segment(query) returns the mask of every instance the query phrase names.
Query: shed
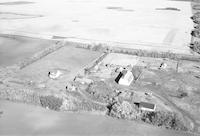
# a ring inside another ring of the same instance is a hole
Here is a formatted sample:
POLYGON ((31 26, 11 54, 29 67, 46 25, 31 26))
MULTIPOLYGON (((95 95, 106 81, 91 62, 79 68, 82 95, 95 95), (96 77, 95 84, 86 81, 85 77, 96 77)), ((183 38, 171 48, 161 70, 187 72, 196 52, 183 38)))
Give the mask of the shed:
POLYGON ((148 111, 155 111, 156 107, 156 105, 151 103, 145 102, 141 102, 139 103, 139 107, 141 110, 148 111))
POLYGON ((59 70, 55 71, 53 71, 48 73, 49 78, 54 79, 56 79, 62 75, 62 72, 59 70))
POLYGON ((160 69, 166 69, 167 65, 166 63, 162 62, 159 68, 160 69))

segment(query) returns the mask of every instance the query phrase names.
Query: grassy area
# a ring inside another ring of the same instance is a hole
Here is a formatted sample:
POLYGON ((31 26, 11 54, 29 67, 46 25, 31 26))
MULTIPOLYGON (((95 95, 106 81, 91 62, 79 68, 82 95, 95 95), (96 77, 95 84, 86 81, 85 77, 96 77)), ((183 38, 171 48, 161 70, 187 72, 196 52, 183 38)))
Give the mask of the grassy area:
POLYGON ((18 64, 20 68, 21 69, 37 61, 38 60, 39 60, 53 52, 65 46, 63 44, 58 42, 58 43, 45 49, 40 52, 38 52, 33 56, 29 58, 24 60, 24 61, 19 62, 19 64, 18 64))
POLYGON ((40 96, 40 102, 42 106, 43 107, 58 111, 62 105, 63 101, 62 99, 54 96, 40 96))
POLYGON ((29 64, 37 60, 43 56, 47 54, 52 51, 55 47, 59 45, 54 45, 55 43, 55 41, 45 40, 32 38, 26 37, 21 36, 9 35, 0 34, 0 52, 1 50, 0 57, 0 66, 10 66, 15 64, 19 64, 19 66, 23 68, 24 67, 29 64))
POLYGON ((17 101, 25 103, 33 104, 36 105, 40 105, 40 103, 39 94, 38 94, 31 90, 27 89, 23 89, 7 88, 1 88, 0 94, 0 98, 3 99, 4 99, 12 101, 17 101))

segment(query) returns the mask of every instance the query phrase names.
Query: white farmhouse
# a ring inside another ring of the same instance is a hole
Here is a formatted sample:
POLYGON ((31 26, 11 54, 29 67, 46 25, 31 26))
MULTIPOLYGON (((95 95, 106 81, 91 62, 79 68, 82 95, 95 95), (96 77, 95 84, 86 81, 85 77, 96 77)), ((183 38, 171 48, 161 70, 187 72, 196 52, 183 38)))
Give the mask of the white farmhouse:
POLYGON ((119 74, 115 80, 118 84, 123 85, 129 86, 133 80, 134 78, 132 72, 127 70, 123 70, 123 71, 119 73, 119 74))

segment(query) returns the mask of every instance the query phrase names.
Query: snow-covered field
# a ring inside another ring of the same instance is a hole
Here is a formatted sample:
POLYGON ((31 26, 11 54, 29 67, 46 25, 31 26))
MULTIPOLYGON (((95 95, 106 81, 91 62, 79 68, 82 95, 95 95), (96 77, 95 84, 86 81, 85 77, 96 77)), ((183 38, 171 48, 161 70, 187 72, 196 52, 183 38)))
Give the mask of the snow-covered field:
POLYGON ((4 2, 13 2, 17 0, 1 0, 0 3, 0 32, 17 31, 11 33, 31 33, 36 36, 39 34, 48 36, 49 35, 53 35, 78 38, 101 42, 108 42, 127 43, 120 45, 130 48, 155 49, 153 50, 169 51, 181 53, 190 53, 187 46, 190 41, 190 32, 193 25, 190 19, 192 15, 190 2, 163 0, 25 0, 33 3, 28 3, 18 2, 18 4, 1 4, 4 2), (157 10, 163 8, 176 8, 181 10, 157 10))

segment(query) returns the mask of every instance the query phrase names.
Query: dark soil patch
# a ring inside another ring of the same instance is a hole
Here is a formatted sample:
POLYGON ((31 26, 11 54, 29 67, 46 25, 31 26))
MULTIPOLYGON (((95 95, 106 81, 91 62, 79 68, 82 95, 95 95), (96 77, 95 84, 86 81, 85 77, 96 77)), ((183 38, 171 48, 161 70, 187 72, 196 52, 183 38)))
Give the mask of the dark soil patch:
POLYGON ((0 19, 5 19, 9 20, 16 19, 27 19, 32 18, 45 17, 43 15, 39 15, 27 14, 18 13, 12 12, 0 12, 0 19))
POLYGON ((124 7, 120 7, 108 6, 110 7, 105 7, 110 10, 122 11, 129 12, 133 12, 135 10, 130 9, 122 8, 124 7))
POLYGON ((156 10, 169 10, 176 11, 180 11, 180 9, 172 7, 168 7, 164 8, 156 8, 156 10))
POLYGON ((35 2, 22 1, 16 1, 14 2, 4 2, 0 3, 0 5, 18 5, 29 4, 33 4, 35 2))

